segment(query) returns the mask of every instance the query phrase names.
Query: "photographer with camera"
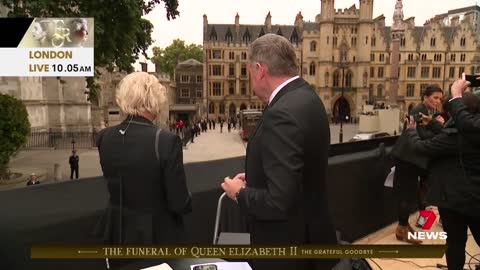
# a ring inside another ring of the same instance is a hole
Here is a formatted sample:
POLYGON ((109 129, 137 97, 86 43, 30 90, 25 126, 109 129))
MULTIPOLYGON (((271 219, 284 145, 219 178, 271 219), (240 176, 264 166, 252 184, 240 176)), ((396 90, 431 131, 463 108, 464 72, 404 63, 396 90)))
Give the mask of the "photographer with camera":
POLYGON ((473 114, 468 111, 462 98, 462 93, 470 86, 477 86, 477 82, 480 82, 480 76, 472 78, 471 76, 466 77, 463 73, 463 78, 458 80, 454 82, 451 88, 452 99, 450 99, 450 111, 451 115, 455 120, 455 124, 457 129, 461 132, 469 133, 472 137, 476 137, 476 140, 480 140, 478 136, 480 133, 480 113, 473 114), (464 80, 467 78, 473 81, 464 80))
MULTIPOLYGON (((408 222, 412 206, 412 201, 417 200, 417 204, 418 210, 425 209, 424 195, 426 192, 426 173, 428 158, 417 154, 408 144, 405 136, 403 133, 397 141, 391 153, 394 158, 395 167, 394 182, 394 188, 398 201, 398 211, 399 223, 395 232, 397 240, 420 245, 422 241, 408 238, 408 232, 415 232, 408 222), (420 176, 420 184, 418 179, 420 176)), ((409 117, 413 118, 417 124, 416 128, 420 138, 425 139, 431 138, 440 132, 443 128, 444 120, 441 116, 436 114, 438 109, 441 105, 443 95, 443 91, 438 85, 430 85, 424 91, 422 97, 423 102, 412 109, 409 113, 409 117)))
MULTIPOLYGON (((428 174, 429 189, 426 198, 430 204, 437 206, 443 223, 443 229, 448 234, 446 256, 448 269, 453 270, 464 269, 465 259, 465 246, 468 238, 467 231, 469 227, 476 242, 480 245, 480 144, 470 140, 456 128, 455 118, 451 118, 445 125, 444 129, 437 135, 429 139, 422 139, 415 128, 417 125, 412 117, 408 121, 406 133, 409 145, 420 155, 425 156, 429 159, 428 174)), ((480 115, 480 99, 469 92, 465 92, 461 98, 465 112, 471 115, 480 115)))

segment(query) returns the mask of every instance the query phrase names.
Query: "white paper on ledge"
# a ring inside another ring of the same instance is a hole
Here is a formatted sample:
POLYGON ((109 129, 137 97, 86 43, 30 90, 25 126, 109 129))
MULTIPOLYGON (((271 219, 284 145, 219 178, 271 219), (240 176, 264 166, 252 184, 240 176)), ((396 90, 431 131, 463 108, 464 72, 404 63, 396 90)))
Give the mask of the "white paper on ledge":
POLYGON ((395 167, 393 167, 392 166, 391 171, 388 175, 385 181, 384 185, 385 187, 389 187, 393 188, 393 183, 395 171, 395 167))
POLYGON ((247 262, 216 262, 214 263, 198 264, 190 266, 190 269, 193 270, 195 266, 209 265, 213 265, 212 264, 217 266, 217 270, 253 270, 247 262))
POLYGON ((141 269, 142 270, 173 270, 168 264, 164 263, 156 266, 154 266, 150 267, 141 269))

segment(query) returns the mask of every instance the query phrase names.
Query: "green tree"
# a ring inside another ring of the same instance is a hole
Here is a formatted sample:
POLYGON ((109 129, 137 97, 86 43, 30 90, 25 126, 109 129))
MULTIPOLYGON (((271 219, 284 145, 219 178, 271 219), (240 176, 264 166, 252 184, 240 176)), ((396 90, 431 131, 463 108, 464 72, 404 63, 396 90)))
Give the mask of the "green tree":
POLYGON ((153 56, 151 60, 156 64, 159 64, 162 71, 169 74, 173 76, 176 65, 180 62, 186 60, 190 59, 194 59, 198 61, 203 62, 203 50, 201 45, 191 44, 186 46, 184 41, 179 39, 174 39, 172 44, 168 46, 164 49, 159 47, 153 47, 153 56))
MULTIPOLYGON (((133 71, 132 65, 139 57, 139 53, 148 58, 146 51, 153 42, 151 35, 154 26, 149 21, 141 17, 149 13, 157 5, 163 2, 167 12, 166 16, 168 20, 174 19, 179 15, 178 8, 178 0, 58 0, 54 1, 48 0, 0 0, 0 3, 9 8, 8 17, 91 17, 95 18, 94 57, 95 67, 105 67, 111 71, 114 66, 129 72, 133 71)), ((97 88, 94 78, 88 78, 87 82, 91 92, 91 98, 95 100, 97 88)), ((99 76, 100 74, 97 69, 94 75, 99 76)))
POLYGON ((11 157, 13 155, 17 152, 20 147, 26 143, 30 132, 30 124, 28 118, 28 114, 25 105, 20 101, 11 96, 0 94, 0 179, 8 178, 8 164, 11 157))

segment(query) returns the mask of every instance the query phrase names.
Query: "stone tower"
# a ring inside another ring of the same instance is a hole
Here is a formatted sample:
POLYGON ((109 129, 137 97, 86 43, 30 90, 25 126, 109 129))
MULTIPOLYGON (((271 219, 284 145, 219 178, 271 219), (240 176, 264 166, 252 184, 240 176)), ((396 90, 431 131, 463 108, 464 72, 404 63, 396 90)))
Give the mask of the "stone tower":
POLYGON ((323 62, 328 62, 332 60, 331 56, 333 53, 333 47, 330 45, 333 39, 333 31, 335 10, 334 9, 334 0, 321 0, 321 8, 319 24, 319 31, 322 39, 328 39, 329 46, 325 46, 318 52, 319 60, 323 62))
POLYGON ((373 34, 372 30, 373 26, 373 0, 360 0, 360 10, 359 27, 359 31, 362 35, 361 40, 358 44, 358 50, 366 53, 358 54, 358 60, 361 62, 366 62, 370 61, 370 51, 371 49, 370 42, 363 42, 363 36, 367 37, 368 41, 373 34))

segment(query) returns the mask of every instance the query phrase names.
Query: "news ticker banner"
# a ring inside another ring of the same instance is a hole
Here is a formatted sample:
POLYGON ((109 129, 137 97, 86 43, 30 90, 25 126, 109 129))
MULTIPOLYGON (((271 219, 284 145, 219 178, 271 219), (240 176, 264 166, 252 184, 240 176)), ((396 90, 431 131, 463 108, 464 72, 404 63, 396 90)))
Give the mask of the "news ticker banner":
POLYGON ((312 245, 286 246, 256 246, 234 245, 210 246, 54 246, 51 245, 47 246, 33 246, 31 249, 31 259, 90 259, 113 258, 170 258, 174 259, 191 258, 210 258, 241 259, 261 258, 278 259, 309 258, 313 259, 334 258, 442 258, 446 249, 446 245, 423 245, 419 246, 403 245, 336 245, 320 246, 312 245))
POLYGON ((55 77, 59 76, 82 77, 94 76, 94 22, 93 18, 0 18, 0 27, 7 32, 0 41, 0 56, 2 60, 0 67, 0 76, 34 76, 55 77))

